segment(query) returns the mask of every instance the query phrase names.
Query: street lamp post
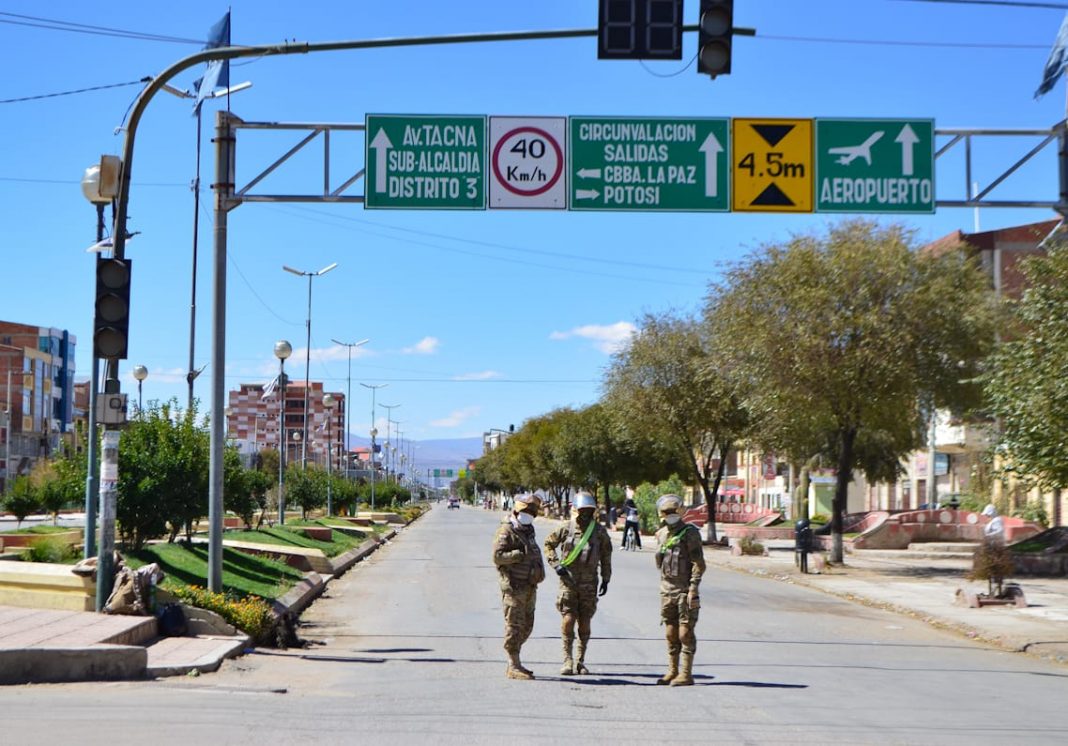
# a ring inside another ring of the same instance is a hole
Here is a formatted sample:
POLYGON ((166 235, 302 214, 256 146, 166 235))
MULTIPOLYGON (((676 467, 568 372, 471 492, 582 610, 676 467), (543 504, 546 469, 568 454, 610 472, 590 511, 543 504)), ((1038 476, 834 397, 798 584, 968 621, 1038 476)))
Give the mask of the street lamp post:
POLYGON ((332 430, 333 416, 333 409, 336 403, 335 397, 328 393, 323 396, 323 405, 327 412, 328 422, 327 474, 328 472, 327 487, 327 516, 333 516, 332 488, 332 472, 333 450, 332 430))
POLYGON ((370 339, 365 339, 352 343, 348 343, 342 342, 336 339, 331 339, 334 343, 348 348, 348 368, 346 396, 343 415, 343 423, 342 423, 344 435, 343 439, 346 457, 348 457, 350 450, 349 439, 350 427, 349 412, 352 405, 351 392, 351 357, 353 349, 367 343, 370 339))
POLYGON ((274 346, 274 354, 279 360, 279 369, 278 384, 280 388, 279 405, 278 441, 279 445, 279 471, 278 486, 279 524, 284 526, 285 514, 284 478, 286 460, 286 441, 285 418, 286 390, 286 379, 284 371, 284 362, 292 354, 292 346, 287 340, 278 340, 274 346))
POLYGON ((143 411, 142 388, 143 381, 148 377, 149 372, 146 366, 142 365, 135 365, 132 372, 134 378, 137 380, 138 390, 138 415, 139 419, 143 418, 143 411))
POLYGON ((310 371, 311 321, 312 297, 312 281, 314 277, 321 276, 334 269, 339 265, 335 262, 315 272, 297 270, 283 264, 283 270, 295 275, 308 277, 308 303, 306 321, 307 334, 306 341, 306 360, 302 438, 303 442, 302 451, 302 469, 307 467, 308 424, 310 371))
MULTIPOLYGON (((91 359, 91 368, 89 398, 87 472, 85 496, 85 510, 86 518, 83 545, 83 558, 87 559, 96 555, 96 515, 98 499, 99 481, 97 470, 98 453, 97 430, 97 416, 96 412, 99 386, 99 360, 94 353, 91 359)), ((83 194, 96 209, 97 216, 96 235, 97 244, 103 241, 105 228, 104 217, 105 207, 112 199, 102 196, 99 191, 100 179, 99 166, 95 165, 86 169, 81 182, 83 194)))
MULTIPOLYGON (((381 404, 381 406, 387 410, 387 424, 386 437, 388 442, 390 435, 390 425, 392 422, 391 418, 392 410, 402 405, 391 405, 381 404)), ((394 475, 396 472, 395 466, 391 456, 390 463, 393 467, 394 475)))
POLYGON ((378 432, 375 426, 376 419, 375 396, 377 389, 389 386, 385 384, 372 385, 361 382, 360 385, 372 391, 371 426, 370 434, 371 438, 370 464, 371 470, 371 507, 374 511, 375 503, 375 485, 376 479, 375 456, 375 440, 378 432))

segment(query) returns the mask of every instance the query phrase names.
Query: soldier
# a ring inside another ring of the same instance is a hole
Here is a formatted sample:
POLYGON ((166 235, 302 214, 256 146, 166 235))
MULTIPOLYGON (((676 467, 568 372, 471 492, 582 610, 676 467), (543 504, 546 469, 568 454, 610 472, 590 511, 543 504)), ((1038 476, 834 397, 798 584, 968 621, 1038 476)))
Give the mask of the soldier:
POLYGON ((658 548, 655 558, 660 574, 661 621, 666 627, 666 635, 669 657, 669 668, 667 673, 656 682, 661 685, 688 686, 693 684, 692 668, 696 645, 695 627, 700 607, 699 584, 706 567, 699 528, 683 522, 681 514, 682 498, 673 494, 665 494, 657 502, 657 510, 664 525, 656 533, 658 548))
POLYGON ((589 674, 584 659, 591 631, 591 621, 596 609, 598 597, 605 595, 611 576, 611 560, 612 544, 607 530, 595 520, 596 499, 588 493, 577 493, 572 503, 572 521, 549 534, 544 543, 547 560, 561 579, 556 605, 562 616, 561 628, 564 656, 561 675, 589 674), (576 661, 572 655, 576 622, 579 638, 576 661), (562 557, 558 559, 557 552, 559 546, 562 557), (598 568, 601 580, 598 588, 598 568))
POLYGON ((505 624, 504 647, 509 657, 506 674, 509 679, 531 680, 535 675, 520 663, 520 649, 531 633, 534 621, 537 585, 545 579, 545 572, 541 553, 536 540, 533 523, 542 501, 535 495, 521 495, 514 498, 512 511, 502 523, 495 536, 493 558, 498 570, 505 624))

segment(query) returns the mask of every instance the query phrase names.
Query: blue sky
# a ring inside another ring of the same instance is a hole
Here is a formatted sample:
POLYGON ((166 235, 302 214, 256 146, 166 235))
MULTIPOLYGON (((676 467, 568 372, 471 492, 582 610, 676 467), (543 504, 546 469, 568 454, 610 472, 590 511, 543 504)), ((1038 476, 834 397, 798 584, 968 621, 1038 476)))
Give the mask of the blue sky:
MULTIPOLYGON (((525 211, 378 211, 351 205, 245 204, 229 215, 227 386, 270 380, 276 369, 273 342, 286 337, 296 350, 286 370, 302 378, 307 281, 281 271, 284 264, 311 271, 338 262, 314 287, 311 377, 344 392, 347 354, 330 340, 372 340, 352 357, 352 432, 367 435, 371 396, 356 383, 386 384, 377 401, 392 404, 406 439, 474 436, 561 407, 593 403, 609 353, 644 311, 698 310, 711 280, 756 247, 832 223, 835 215, 525 211)), ((1032 98, 1064 11, 893 0, 737 0, 735 24, 758 29, 757 38, 736 38, 732 74, 712 82, 693 70, 696 34, 685 35, 683 62, 597 61, 594 39, 353 51, 260 59, 231 68, 231 82, 252 81, 252 88, 232 96, 231 109, 246 121, 363 122, 366 113, 479 114, 509 116, 879 117, 934 118, 937 127, 1033 128, 1050 126, 1064 117, 1064 82, 1038 102, 1032 98)), ((92 323, 94 211, 78 190, 82 171, 104 155, 122 152, 118 128, 140 85, 0 105, 3 275, 0 318, 69 329, 79 338, 77 368, 88 375, 92 323)), ((130 354, 121 371, 125 390, 135 392, 131 366, 147 365, 146 399, 184 398, 188 348, 195 123, 188 102, 161 94, 151 102, 139 128, 129 214, 137 236, 127 247, 135 263, 130 354)), ((0 56, 5 68, 0 100, 134 81, 157 73, 200 46, 42 29, 15 14, 199 40, 228 7, 223 3, 40 2, 0 1, 0 56)), ((596 26, 595 0, 322 2, 237 2, 232 3, 235 45, 596 26)), ((196 356, 198 367, 210 361, 212 195, 202 194, 196 356)), ((239 182, 297 142, 296 134, 245 132, 238 139, 239 182)), ((1055 198, 1056 174, 1051 150, 1002 189, 1002 198, 1055 198)), ((942 209, 937 214, 903 217, 924 240, 974 226, 972 210, 942 209)), ((1022 153, 1020 143, 977 152, 975 180, 986 183, 1022 153)), ((322 177, 307 155, 272 183, 279 193, 304 188, 322 177)), ((1046 210, 986 210, 979 216, 983 230, 1050 218, 1046 210)), ((364 142, 356 137, 333 142, 337 173, 362 167, 364 142)), ((937 168, 939 197, 963 197, 963 170, 951 160, 937 168)), ((213 174, 210 126, 219 102, 205 103, 203 183, 213 174)), ((198 379, 196 394, 207 406, 209 377, 198 379)), ((696 22, 698 1, 686 0, 686 21, 696 22)), ((185 72, 175 83, 187 89, 199 72, 185 72)))

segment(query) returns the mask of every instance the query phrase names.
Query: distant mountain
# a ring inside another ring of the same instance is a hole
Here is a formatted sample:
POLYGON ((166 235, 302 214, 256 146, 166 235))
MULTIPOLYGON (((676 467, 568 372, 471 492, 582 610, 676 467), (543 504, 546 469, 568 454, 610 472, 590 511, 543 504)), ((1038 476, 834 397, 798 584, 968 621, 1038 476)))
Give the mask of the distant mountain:
MULTIPOLYGON (((468 437, 470 438, 414 440, 416 466, 423 475, 426 469, 457 469, 466 467, 468 460, 480 457, 482 453, 482 437, 468 437)), ((350 442, 353 447, 367 447, 371 444, 369 439, 350 434, 350 442)), ((375 441, 381 445, 380 440, 375 441)))

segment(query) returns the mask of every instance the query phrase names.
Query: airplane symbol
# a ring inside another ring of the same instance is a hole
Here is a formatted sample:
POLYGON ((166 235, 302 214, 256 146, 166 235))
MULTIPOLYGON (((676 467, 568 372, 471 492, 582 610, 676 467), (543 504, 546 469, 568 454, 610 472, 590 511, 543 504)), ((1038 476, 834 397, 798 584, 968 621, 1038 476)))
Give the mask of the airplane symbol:
POLYGON ((836 162, 842 165, 848 165, 854 160, 858 158, 863 158, 870 167, 872 162, 871 157, 871 147, 886 133, 883 131, 877 131, 861 144, 856 146, 838 147, 828 149, 828 154, 841 156, 836 162))

